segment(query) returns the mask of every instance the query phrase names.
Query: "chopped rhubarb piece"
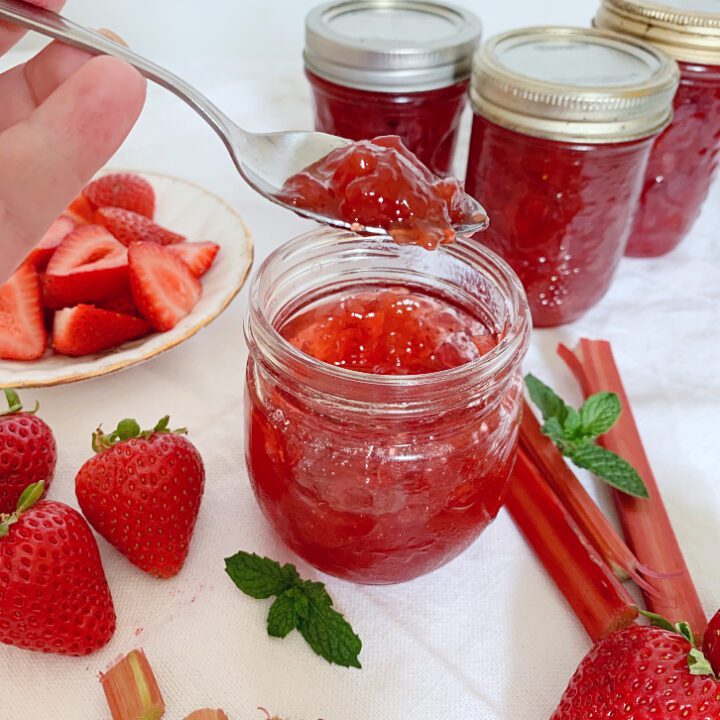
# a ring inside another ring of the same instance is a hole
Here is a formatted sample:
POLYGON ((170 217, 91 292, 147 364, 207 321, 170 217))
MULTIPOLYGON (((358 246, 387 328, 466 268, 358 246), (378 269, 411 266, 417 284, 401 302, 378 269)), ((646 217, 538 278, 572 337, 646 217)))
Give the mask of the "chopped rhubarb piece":
POLYGON ((44 271, 57 248, 69 233, 74 230, 76 223, 70 218, 61 216, 53 222, 41 240, 28 256, 27 261, 34 266, 38 272, 44 271))
POLYGON ((637 616, 633 599, 595 551, 546 481, 540 471, 521 448, 518 454, 506 506, 514 520, 538 558, 561 591, 590 636, 595 641, 618 629, 631 625, 637 616))
POLYGON ((579 380, 585 395, 606 391, 618 393, 624 410, 614 427, 600 438, 600 444, 621 456, 637 469, 648 490, 649 499, 638 499, 617 491, 613 492, 624 535, 639 561, 656 572, 658 576, 648 579, 652 589, 644 592, 648 607, 654 612, 668 618, 672 622, 688 621, 697 639, 701 638, 707 625, 707 620, 668 515, 641 439, 610 345, 607 341, 582 339, 575 353, 562 346, 558 351, 579 380))
POLYGON ((225 712, 219 709, 215 710, 207 709, 202 709, 195 711, 186 717, 185 720, 228 720, 228 717, 225 712))
POLYGON ((165 705, 157 682, 147 659, 142 649, 132 651, 118 662, 106 673, 101 676, 101 683, 106 696, 113 720, 158 720, 165 714, 165 705))

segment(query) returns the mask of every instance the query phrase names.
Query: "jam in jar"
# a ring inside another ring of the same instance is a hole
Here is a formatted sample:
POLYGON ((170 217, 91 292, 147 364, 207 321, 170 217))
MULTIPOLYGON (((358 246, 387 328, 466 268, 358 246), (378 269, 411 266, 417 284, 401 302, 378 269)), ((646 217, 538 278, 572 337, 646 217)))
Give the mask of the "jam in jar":
POLYGON ((462 552, 495 517, 504 500, 514 458, 522 396, 521 362, 528 343, 529 313, 520 281, 502 260, 476 242, 463 238, 430 254, 415 245, 400 246, 387 239, 369 239, 342 231, 318 230, 282 246, 265 261, 253 282, 246 332, 249 345, 246 396, 246 457, 252 486, 264 514, 289 547, 320 570, 365 584, 400 582, 431 571, 462 552))
POLYGON ((625 41, 607 32, 566 28, 531 28, 503 34, 487 42, 477 56, 471 93, 474 115, 465 189, 487 207, 491 224, 479 240, 501 255, 518 274, 526 290, 535 326, 555 326, 575 320, 600 300, 607 291, 625 248, 653 141, 670 121, 678 74, 676 64, 653 47, 638 41, 625 41))
POLYGON ((359 3, 353 0, 342 0, 319 6, 309 13, 306 22, 305 68, 313 93, 316 129, 353 140, 369 139, 381 135, 399 135, 406 146, 436 175, 450 175, 459 122, 465 105, 473 54, 479 42, 482 28, 479 19, 467 10, 450 5, 420 0, 393 0, 359 3))
POLYGON ((703 0, 650 3, 633 0, 604 0, 595 20, 597 26, 651 42, 679 62, 681 79, 674 103, 674 117, 672 123, 656 140, 650 157, 638 210, 626 250, 627 255, 643 257, 663 255, 676 247, 691 228, 707 195, 718 165, 720 154, 720 3, 715 0, 703 0))

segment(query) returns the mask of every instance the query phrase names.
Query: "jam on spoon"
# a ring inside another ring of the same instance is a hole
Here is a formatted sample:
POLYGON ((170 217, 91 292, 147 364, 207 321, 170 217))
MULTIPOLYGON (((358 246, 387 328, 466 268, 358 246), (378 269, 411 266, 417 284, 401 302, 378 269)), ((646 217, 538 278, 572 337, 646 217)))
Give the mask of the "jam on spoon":
POLYGON ((365 227, 384 228, 398 244, 415 244, 430 249, 453 241, 456 235, 454 226, 483 222, 486 216, 480 215, 475 204, 465 193, 462 183, 454 178, 440 178, 432 174, 403 144, 398 136, 381 136, 370 141, 362 140, 337 149, 287 180, 277 196, 282 202, 304 210, 310 210, 340 219, 351 224, 353 230, 361 232, 365 227))

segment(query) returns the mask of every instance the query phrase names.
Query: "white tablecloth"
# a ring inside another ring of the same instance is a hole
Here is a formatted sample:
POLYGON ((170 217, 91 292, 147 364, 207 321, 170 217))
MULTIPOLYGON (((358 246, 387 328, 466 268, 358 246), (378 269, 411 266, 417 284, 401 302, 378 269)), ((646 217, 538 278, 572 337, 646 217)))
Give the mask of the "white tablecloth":
MULTIPOLYGON (((364 641, 361 672, 330 666, 313 654, 296 632, 283 641, 268 638, 264 625, 268 605, 243 596, 224 574, 223 558, 241 548, 297 563, 303 575, 320 577, 281 545, 261 516, 248 484, 243 455, 243 375, 246 353, 241 327, 245 306, 244 294, 211 326, 184 345, 142 366, 111 377, 73 386, 24 393, 28 402, 37 398, 59 441, 59 466, 51 497, 75 505, 73 475, 89 455, 92 428, 132 415, 146 425, 169 412, 176 425, 187 425, 207 464, 207 487, 188 563, 179 577, 165 582, 146 577, 100 539, 100 547, 118 612, 118 630, 107 648, 88 658, 68 659, 0 647, 0 720, 86 720, 110 717, 96 675, 117 656, 139 645, 146 649, 166 698, 168 720, 175 720, 202 706, 224 707, 233 720, 262 718, 257 705, 294 720, 436 720, 443 718, 545 720, 589 643, 581 628, 504 513, 462 557, 427 577, 396 587, 364 587, 321 577, 364 641)), ((612 290, 596 308, 575 325, 535 334, 526 367, 579 401, 578 391, 553 353, 558 340, 571 344, 583 334, 612 340, 656 474, 707 610, 720 606, 718 439, 720 424, 720 188, 716 185, 692 234, 680 249, 661 260, 624 260, 612 290)), ((202 87, 237 121, 255 130, 310 127, 309 94, 301 70, 302 16, 312 2, 291 0, 196 3, 185 0, 129 0, 112 4, 73 0, 67 14, 93 25, 111 25, 137 47, 202 87)), ((205 185, 239 208, 254 233, 258 263, 279 244, 311 225, 259 199, 239 180, 220 143, 201 121, 169 94, 152 87, 145 114, 116 159, 118 165, 172 173, 205 185)), ((465 3, 483 15, 490 33, 518 25, 557 22, 585 24, 595 11, 592 0, 545 3, 526 0, 510 3, 465 3)))

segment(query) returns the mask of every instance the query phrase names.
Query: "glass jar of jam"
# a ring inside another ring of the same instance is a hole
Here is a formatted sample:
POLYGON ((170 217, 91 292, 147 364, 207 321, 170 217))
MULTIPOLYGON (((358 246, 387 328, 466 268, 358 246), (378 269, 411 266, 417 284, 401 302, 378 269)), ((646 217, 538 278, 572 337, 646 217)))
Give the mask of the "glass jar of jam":
POLYGON ((653 46, 598 30, 562 28, 530 28, 506 33, 488 41, 477 55, 471 93, 474 116, 465 189, 484 204, 490 217, 490 227, 479 239, 501 255, 519 275, 525 287, 535 326, 552 326, 574 321, 601 299, 607 290, 626 245, 653 140, 669 124, 672 113, 672 99, 679 79, 676 64, 653 46))
POLYGON ((449 5, 419 0, 343 0, 322 5, 309 13, 306 23, 305 69, 313 91, 316 129, 353 140, 371 139, 380 135, 399 135, 406 146, 438 176, 450 174, 460 118, 465 105, 473 54, 479 42, 482 28, 479 19, 467 10, 449 5))
POLYGON ((627 0, 604 0, 594 21, 595 25, 650 42, 678 61, 681 75, 680 85, 675 97, 673 122, 656 140, 650 157, 638 210, 626 250, 627 255, 643 257, 663 255, 676 247, 687 233, 699 214, 717 168, 720 155, 720 2, 716 0, 674 0, 660 4, 627 0))
POLYGON ((364 238, 344 231, 323 229, 304 235, 275 251, 262 265, 252 283, 246 333, 249 346, 246 393, 246 456, 251 482, 262 511, 289 547, 322 571, 361 583, 402 582, 433 570, 460 553, 481 534, 503 505, 515 452, 522 393, 521 363, 529 343, 529 313, 521 284, 510 268, 498 257, 467 237, 432 252, 416 246, 400 246, 390 241, 364 238))

